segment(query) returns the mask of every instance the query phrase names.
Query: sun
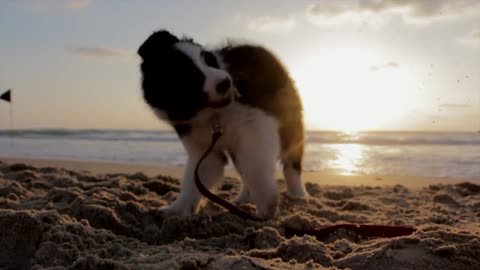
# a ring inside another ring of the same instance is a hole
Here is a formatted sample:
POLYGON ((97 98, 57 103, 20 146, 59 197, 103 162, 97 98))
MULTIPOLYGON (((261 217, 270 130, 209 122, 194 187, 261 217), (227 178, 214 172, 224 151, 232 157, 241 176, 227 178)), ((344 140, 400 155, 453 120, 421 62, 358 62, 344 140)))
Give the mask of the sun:
POLYGON ((322 129, 346 131, 379 130, 394 127, 396 122, 403 117, 414 107, 417 101, 414 73, 394 62, 389 62, 388 58, 367 48, 352 47, 334 48, 320 52, 305 53, 303 59, 299 59, 291 71, 304 104, 305 121, 310 129, 322 129))

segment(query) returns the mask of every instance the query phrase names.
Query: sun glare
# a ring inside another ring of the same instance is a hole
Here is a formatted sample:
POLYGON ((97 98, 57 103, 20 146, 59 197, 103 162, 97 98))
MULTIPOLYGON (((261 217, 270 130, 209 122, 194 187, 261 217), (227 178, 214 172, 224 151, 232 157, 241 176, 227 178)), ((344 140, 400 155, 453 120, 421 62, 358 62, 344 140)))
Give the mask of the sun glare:
POLYGON ((359 144, 339 144, 335 146, 337 155, 335 159, 330 161, 328 165, 329 167, 337 169, 339 171, 336 173, 343 175, 354 175, 360 173, 362 170, 364 159, 364 146, 359 144))
POLYGON ((292 75, 295 80, 304 104, 306 122, 309 127, 315 129, 325 129, 345 131, 373 130, 384 129, 388 127, 394 127, 396 121, 402 118, 416 104, 415 85, 413 73, 393 62, 389 62, 389 58, 365 48, 351 48, 337 48, 314 53, 306 53, 293 68, 292 75))

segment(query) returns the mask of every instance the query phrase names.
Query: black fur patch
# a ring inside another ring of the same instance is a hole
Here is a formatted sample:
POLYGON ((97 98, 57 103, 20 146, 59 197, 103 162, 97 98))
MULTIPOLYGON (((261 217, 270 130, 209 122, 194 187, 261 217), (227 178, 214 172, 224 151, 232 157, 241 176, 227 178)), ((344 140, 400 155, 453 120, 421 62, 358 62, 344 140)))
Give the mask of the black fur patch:
POLYGON ((174 128, 177 133, 180 137, 187 135, 190 133, 192 128, 191 125, 187 124, 177 124, 179 125, 174 125, 174 128))
POLYGON ((179 40, 165 31, 159 31, 150 36, 140 48, 139 53, 143 60, 141 65, 142 77, 142 85, 144 98, 149 105, 166 113, 170 120, 175 121, 188 120, 195 116, 199 111, 207 106, 208 102, 208 95, 203 91, 203 87, 205 80, 205 76, 192 61, 188 56, 172 47, 179 40))
POLYGON ((163 49, 168 49, 172 47, 174 43, 178 42, 179 39, 166 31, 158 31, 153 34, 142 44, 138 50, 138 54, 144 59, 152 59, 157 57, 161 58, 163 53, 163 49))

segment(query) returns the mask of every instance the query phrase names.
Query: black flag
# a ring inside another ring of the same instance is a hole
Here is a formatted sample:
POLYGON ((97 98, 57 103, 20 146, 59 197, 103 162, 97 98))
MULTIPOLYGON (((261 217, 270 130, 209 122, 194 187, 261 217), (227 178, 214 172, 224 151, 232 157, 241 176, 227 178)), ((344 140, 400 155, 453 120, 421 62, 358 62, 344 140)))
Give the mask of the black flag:
POLYGON ((8 90, 4 93, 1 95, 0 94, 0 99, 2 99, 8 102, 11 102, 11 89, 8 90))

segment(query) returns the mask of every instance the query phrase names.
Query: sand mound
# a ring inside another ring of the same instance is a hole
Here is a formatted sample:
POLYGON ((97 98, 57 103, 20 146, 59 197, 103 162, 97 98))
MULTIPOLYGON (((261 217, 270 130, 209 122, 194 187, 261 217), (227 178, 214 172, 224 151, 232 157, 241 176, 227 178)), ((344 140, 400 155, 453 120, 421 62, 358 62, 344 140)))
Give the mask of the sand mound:
MULTIPOLYGON (((7 165, 0 162, 0 269, 7 269, 159 269, 420 269, 480 269, 480 186, 470 183, 454 185, 433 185, 418 191, 412 191, 400 185, 388 188, 325 186, 308 183, 307 189, 311 196, 307 201, 291 199, 282 194, 280 216, 275 220, 267 222, 249 222, 232 215, 207 202, 198 215, 186 218, 175 217, 163 218, 158 211, 159 207, 167 205, 178 196, 179 187, 178 180, 166 176, 148 177, 140 173, 129 175, 124 174, 94 175, 87 172, 80 173, 56 168, 36 168, 23 164, 7 165), (365 239, 350 231, 340 230, 324 239, 317 239, 309 235, 287 237, 282 224, 304 230, 340 222, 350 222, 416 226, 419 230, 408 237, 365 239)), ((239 192, 239 183, 234 179, 227 179, 215 193, 230 200, 239 192)))

